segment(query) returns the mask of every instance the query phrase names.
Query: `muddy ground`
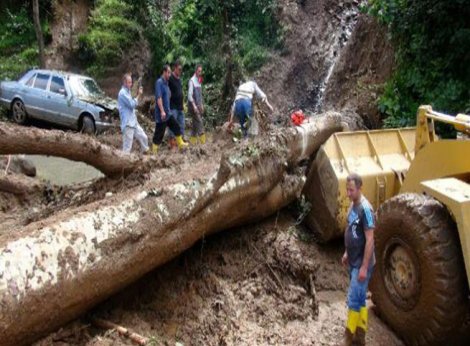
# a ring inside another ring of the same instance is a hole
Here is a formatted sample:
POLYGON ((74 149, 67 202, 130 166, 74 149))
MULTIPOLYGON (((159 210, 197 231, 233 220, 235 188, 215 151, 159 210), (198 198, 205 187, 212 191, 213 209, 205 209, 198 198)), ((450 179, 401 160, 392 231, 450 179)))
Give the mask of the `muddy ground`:
MULTIPOLYGON (((99 317, 122 325, 150 339, 150 345, 174 345, 179 342, 184 345, 336 345, 341 341, 346 317, 345 294, 349 277, 339 261, 343 250, 342 242, 338 242, 325 246, 318 245, 308 231, 295 223, 296 207, 291 207, 258 224, 221 233, 199 242, 190 250, 164 266, 150 273, 139 281, 103 303, 88 314, 39 341, 34 345, 132 345, 131 341, 112 331, 101 330, 90 324, 89 316, 99 317)), ((14 203, 2 193, 2 221, 0 225, 0 238, 7 237, 17 229, 32 222, 46 218, 61 210, 111 197, 115 193, 136 188, 158 179, 168 184, 186 180, 196 172, 202 177, 215 170, 223 153, 236 150, 240 146, 220 130, 212 133, 208 144, 191 148, 184 153, 172 151, 166 145, 162 146, 157 169, 150 173, 153 177, 139 175, 117 180, 102 179, 68 188, 59 189, 52 187, 46 194, 14 203)), ((369 345, 402 345, 399 339, 371 312, 369 345)), ((117 148, 121 145, 120 134, 108 133, 97 136, 100 140, 117 148)), ((144 127, 150 126, 141 118, 144 127)))
MULTIPOLYGON (((346 315, 345 294, 348 278, 345 270, 340 263, 342 244, 337 242, 327 246, 319 246, 313 240, 309 232, 298 226, 290 211, 285 210, 258 224, 221 233, 199 242, 190 250, 169 263, 150 273, 136 283, 99 306, 81 319, 74 322, 34 344, 35 346, 56 345, 133 345, 131 341, 111 330, 107 331, 95 328, 89 321, 89 316, 99 317, 119 324, 150 339, 150 345, 250 345, 336 345, 341 343, 346 315)), ((369 345, 402 345, 401 341, 371 312, 370 331, 367 338, 369 345)))

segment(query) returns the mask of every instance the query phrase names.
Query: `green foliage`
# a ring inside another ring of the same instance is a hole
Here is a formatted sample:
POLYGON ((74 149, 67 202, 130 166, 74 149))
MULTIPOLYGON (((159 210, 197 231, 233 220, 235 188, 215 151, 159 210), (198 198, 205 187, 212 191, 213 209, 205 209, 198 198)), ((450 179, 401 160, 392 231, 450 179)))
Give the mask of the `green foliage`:
MULTIPOLYGON (((33 27, 32 20, 29 15, 25 6, 22 6, 16 13, 6 9, 2 16, 2 21, 0 21, 0 80, 7 79, 14 79, 25 70, 38 64, 38 55, 35 32, 33 27)), ((44 29, 47 33, 47 26, 44 26, 44 29)))
POLYGON ((270 58, 269 49, 282 48, 282 29, 276 20, 275 12, 277 8, 277 0, 255 0, 251 1, 241 0, 232 1, 216 0, 181 0, 177 6, 171 20, 168 24, 169 50, 166 56, 166 61, 174 61, 177 57, 192 67, 197 63, 202 63, 205 67, 207 81, 220 80, 225 74, 227 66, 227 54, 231 53, 232 66, 234 70, 239 70, 246 74, 251 74, 262 66, 270 58))
POLYGON ((277 1, 273 0, 180 0, 173 9, 173 15, 167 25, 166 40, 164 47, 168 51, 163 61, 170 62, 180 58, 186 68, 184 78, 186 82, 194 70, 195 65, 199 63, 203 65, 205 73, 204 79, 206 104, 211 106, 206 107, 206 119, 211 123, 220 123, 225 117, 235 89, 241 79, 245 76, 253 75, 257 71, 269 60, 272 50, 281 49, 283 40, 282 29, 276 19, 277 1))
POLYGON ((398 67, 393 77, 387 84, 384 93, 379 101, 379 109, 386 116, 385 125, 391 127, 415 124, 416 108, 421 104, 430 104, 437 110, 449 113, 470 112, 470 63, 470 27, 468 19, 470 15, 470 7, 467 0, 425 0, 421 1, 403 0, 371 0, 368 7, 368 11, 389 27, 390 32, 397 51, 397 59, 398 67))
POLYGON ((97 0, 94 9, 91 14, 91 20, 87 32, 79 37, 79 58, 87 67, 87 72, 98 77, 104 75, 109 68, 114 66, 120 62, 128 49, 132 46, 132 44, 141 38, 142 28, 137 22, 132 11, 132 6, 124 1, 116 0, 97 0))

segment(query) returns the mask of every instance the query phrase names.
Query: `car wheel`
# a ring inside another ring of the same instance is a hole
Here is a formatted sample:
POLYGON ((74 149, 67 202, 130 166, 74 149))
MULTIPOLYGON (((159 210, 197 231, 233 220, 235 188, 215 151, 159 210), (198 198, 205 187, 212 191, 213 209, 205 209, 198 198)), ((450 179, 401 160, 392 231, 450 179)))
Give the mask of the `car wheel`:
POLYGON ((96 129, 95 124, 93 120, 90 116, 86 115, 85 115, 82 120, 81 132, 87 134, 91 134, 89 135, 95 134, 96 129))
POLYGON ((12 116, 14 122, 18 124, 24 124, 27 122, 28 118, 24 103, 21 100, 17 99, 15 100, 14 100, 11 106, 12 116))

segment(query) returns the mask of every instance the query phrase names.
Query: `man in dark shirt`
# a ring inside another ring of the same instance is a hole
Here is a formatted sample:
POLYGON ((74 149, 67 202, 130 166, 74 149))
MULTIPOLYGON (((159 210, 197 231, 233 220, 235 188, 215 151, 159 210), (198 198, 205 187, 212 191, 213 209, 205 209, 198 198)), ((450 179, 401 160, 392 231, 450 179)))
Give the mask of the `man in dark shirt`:
POLYGON ((168 85, 168 81, 170 77, 171 70, 169 65, 164 65, 161 77, 156 81, 155 88, 155 100, 156 98, 155 117, 156 125, 153 138, 152 153, 156 154, 165 134, 166 127, 168 126, 175 135, 176 141, 179 148, 182 149, 189 145, 183 141, 180 128, 176 120, 170 114, 170 90, 168 85))
MULTIPOLYGON (((182 72, 182 66, 178 59, 173 65, 173 71, 170 77, 168 82, 171 94, 170 101, 170 115, 175 118, 179 125, 180 126, 181 134, 184 138, 185 126, 185 116, 183 110, 183 91, 181 78, 182 72)), ((170 130, 169 136, 170 138, 170 147, 175 149, 176 143, 175 134, 170 130)))
POLYGON ((369 280, 370 280, 375 262, 374 249, 374 230, 375 226, 373 209, 368 201, 362 194, 361 190, 362 184, 362 178, 358 175, 352 172, 347 178, 347 194, 352 203, 349 209, 348 216, 348 226, 345 232, 345 244, 346 250, 342 258, 343 265, 348 266, 350 275, 350 285, 348 290, 347 303, 349 311, 345 334, 345 345, 352 345, 355 338, 355 345, 365 345, 365 334, 367 330, 368 316, 366 301, 369 280))

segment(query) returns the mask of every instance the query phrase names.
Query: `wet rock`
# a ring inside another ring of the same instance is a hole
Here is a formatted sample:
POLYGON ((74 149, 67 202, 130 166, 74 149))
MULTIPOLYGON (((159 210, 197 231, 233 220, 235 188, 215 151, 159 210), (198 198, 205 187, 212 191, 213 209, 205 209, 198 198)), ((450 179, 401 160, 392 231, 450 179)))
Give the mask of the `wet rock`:
POLYGON ((32 177, 36 177, 36 168, 34 164, 28 159, 23 156, 25 155, 10 155, 10 162, 8 166, 8 155, 6 155, 1 157, 0 165, 0 169, 4 169, 4 170, 8 167, 8 171, 10 172, 22 174, 32 177))

